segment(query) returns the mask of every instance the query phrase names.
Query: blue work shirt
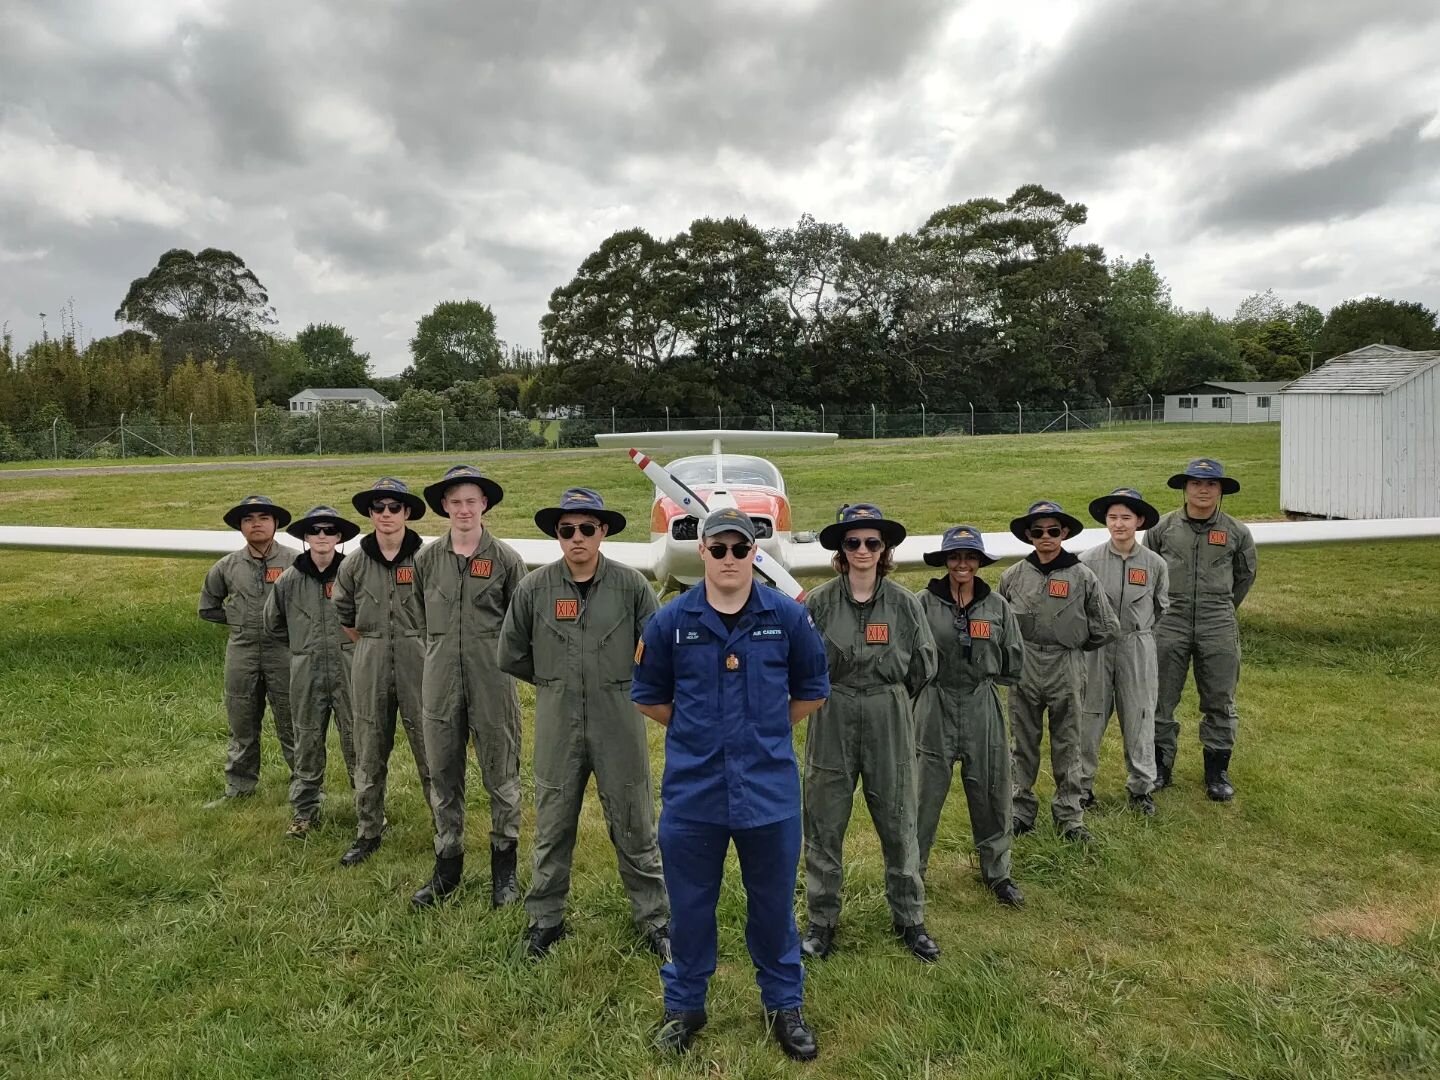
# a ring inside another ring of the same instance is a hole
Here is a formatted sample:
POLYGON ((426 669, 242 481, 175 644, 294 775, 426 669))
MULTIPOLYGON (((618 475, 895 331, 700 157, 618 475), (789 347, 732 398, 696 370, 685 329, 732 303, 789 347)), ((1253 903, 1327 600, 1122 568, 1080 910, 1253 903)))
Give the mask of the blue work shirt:
POLYGON ((709 605, 703 585, 693 588, 660 609, 645 627, 633 674, 631 700, 646 705, 673 703, 673 715, 667 727, 661 811, 692 821, 746 829, 772 824, 801 813, 800 787, 789 716, 789 700, 823 700, 830 691, 824 644, 804 606, 758 581, 733 631, 727 630, 719 614, 709 605))

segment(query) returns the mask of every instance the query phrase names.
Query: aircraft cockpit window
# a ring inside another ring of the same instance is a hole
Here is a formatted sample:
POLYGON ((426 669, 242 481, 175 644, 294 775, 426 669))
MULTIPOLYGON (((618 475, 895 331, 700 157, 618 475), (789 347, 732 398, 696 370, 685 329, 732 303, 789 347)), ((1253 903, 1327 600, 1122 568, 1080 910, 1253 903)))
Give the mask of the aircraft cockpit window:
MULTIPOLYGON (((768 487, 783 491, 783 486, 778 469, 766 459, 745 455, 728 455, 723 455, 724 479, 727 485, 752 485, 768 487)), ((703 457, 682 458, 670 464, 667 469, 680 481, 691 487, 712 487, 717 483, 714 457, 708 455, 703 457)))

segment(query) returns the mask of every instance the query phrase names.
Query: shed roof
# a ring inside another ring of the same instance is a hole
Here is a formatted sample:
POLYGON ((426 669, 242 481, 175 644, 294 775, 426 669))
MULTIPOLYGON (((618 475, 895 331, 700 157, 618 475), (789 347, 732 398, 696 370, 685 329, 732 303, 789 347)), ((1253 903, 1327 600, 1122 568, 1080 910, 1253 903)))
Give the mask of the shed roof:
POLYGON ((1291 380, 1242 382, 1210 380, 1182 393, 1190 394, 1211 389, 1232 393, 1251 395, 1264 395, 1277 393, 1289 384, 1291 380))
POLYGON ((1387 345, 1375 344, 1337 356, 1288 385, 1284 393, 1385 394, 1440 362, 1440 350, 1414 351, 1387 345))

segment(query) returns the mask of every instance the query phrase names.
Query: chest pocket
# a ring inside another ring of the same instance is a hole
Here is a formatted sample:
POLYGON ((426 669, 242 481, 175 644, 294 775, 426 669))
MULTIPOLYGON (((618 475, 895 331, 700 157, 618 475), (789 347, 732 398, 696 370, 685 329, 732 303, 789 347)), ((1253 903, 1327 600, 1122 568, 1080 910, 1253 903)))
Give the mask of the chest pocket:
POLYGON ((637 639, 635 635, 633 619, 623 614, 610 620, 610 624, 602 629, 589 631, 596 637, 596 653, 601 679, 608 685, 628 688, 630 685, 637 639))
MULTIPOLYGON (((427 631, 432 636, 446 633, 450 628, 455 602, 458 596, 455 583, 447 579, 449 575, 437 574, 427 582, 422 600, 424 606, 427 631)), ((398 601, 403 590, 413 590, 415 585, 397 585, 396 589, 398 601)))

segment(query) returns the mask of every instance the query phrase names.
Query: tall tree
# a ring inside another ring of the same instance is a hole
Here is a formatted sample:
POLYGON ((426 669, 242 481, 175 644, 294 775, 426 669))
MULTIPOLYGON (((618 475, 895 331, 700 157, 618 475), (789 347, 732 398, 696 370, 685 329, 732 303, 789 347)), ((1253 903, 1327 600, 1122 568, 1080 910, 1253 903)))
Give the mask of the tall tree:
POLYGON ((495 318, 490 306, 469 299, 461 301, 443 301, 418 321, 416 333, 409 343, 414 363, 407 374, 409 383, 416 388, 438 392, 458 382, 488 377, 500 373, 503 344, 497 336, 495 318))
POLYGON ((370 356, 356 351, 354 339, 340 326, 328 323, 311 323, 296 335, 295 343, 306 360, 306 379, 312 386, 337 388, 355 388, 370 385, 370 356))
POLYGON ((1330 311, 1316 342, 1317 360, 1323 360, 1371 344, 1386 344, 1410 349, 1423 350, 1440 347, 1436 313, 1417 302, 1399 301, 1378 297, 1368 297, 1344 302, 1330 311))

